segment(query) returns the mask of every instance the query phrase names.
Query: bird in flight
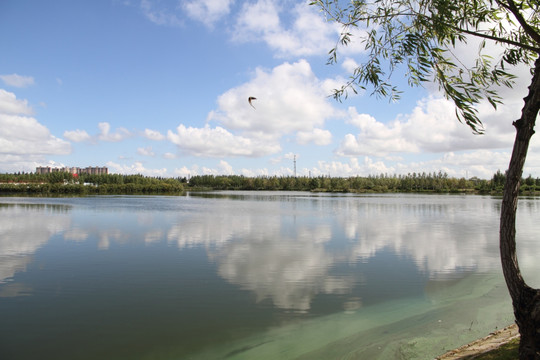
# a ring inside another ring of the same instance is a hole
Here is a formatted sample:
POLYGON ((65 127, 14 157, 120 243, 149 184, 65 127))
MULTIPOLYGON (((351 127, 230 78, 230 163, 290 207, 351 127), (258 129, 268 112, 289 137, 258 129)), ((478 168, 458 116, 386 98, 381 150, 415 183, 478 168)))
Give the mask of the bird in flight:
POLYGON ((252 104, 252 100, 256 100, 258 98, 253 97, 249 97, 248 100, 249 104, 255 109, 254 105, 252 104))

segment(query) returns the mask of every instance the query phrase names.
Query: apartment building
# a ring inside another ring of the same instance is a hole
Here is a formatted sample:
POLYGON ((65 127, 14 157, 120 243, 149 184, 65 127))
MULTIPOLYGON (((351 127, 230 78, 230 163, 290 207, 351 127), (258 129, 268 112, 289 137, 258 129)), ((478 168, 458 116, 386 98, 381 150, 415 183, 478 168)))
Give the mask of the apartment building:
POLYGON ((54 168, 46 166, 48 167, 36 167, 36 174, 45 174, 55 172, 66 172, 79 175, 82 174, 86 174, 97 175, 108 174, 108 167, 88 167, 84 168, 74 167, 56 167, 54 168))

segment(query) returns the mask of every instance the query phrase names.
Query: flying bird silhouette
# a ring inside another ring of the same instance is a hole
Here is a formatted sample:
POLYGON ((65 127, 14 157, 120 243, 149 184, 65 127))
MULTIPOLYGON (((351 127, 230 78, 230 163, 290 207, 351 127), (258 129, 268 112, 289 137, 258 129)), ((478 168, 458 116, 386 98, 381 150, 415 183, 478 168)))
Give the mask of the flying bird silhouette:
POLYGON ((248 100, 249 104, 255 109, 254 105, 252 104, 252 100, 256 100, 258 98, 253 97, 249 97, 248 100))

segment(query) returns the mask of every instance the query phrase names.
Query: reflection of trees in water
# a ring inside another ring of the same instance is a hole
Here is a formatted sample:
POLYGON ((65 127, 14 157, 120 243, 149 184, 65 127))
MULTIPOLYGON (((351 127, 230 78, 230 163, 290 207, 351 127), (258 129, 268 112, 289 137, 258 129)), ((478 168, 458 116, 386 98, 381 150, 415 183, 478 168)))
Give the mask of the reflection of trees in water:
POLYGON ((58 213, 66 213, 72 210, 72 206, 64 204, 54 204, 32 203, 0 203, 0 211, 5 209, 14 210, 32 211, 58 213))

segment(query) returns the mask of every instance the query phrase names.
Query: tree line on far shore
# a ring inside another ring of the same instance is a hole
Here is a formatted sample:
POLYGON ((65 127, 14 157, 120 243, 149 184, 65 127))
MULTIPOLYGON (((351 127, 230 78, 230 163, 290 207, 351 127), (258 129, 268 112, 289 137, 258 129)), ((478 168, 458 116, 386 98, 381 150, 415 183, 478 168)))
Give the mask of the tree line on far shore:
MULTIPOLYGON (((498 170, 490 180, 474 178, 454 178, 443 172, 433 173, 415 173, 404 175, 391 175, 383 174, 364 177, 340 177, 318 176, 314 177, 298 176, 268 176, 248 177, 240 175, 199 175, 189 178, 173 178, 151 177, 140 175, 122 175, 118 174, 92 175, 85 174, 75 175, 65 172, 57 172, 46 174, 25 173, 9 174, 0 174, 0 193, 9 194, 17 193, 40 194, 155 194, 164 193, 169 194, 180 193, 186 190, 269 190, 302 191, 374 193, 397 192, 454 192, 498 194, 502 192, 506 175, 498 170)), ((540 178, 534 178, 530 176, 522 180, 521 193, 540 193, 540 178)))
MULTIPOLYGON (((474 178, 467 179, 449 177, 445 172, 431 173, 415 173, 404 175, 391 175, 383 174, 364 177, 359 176, 351 177, 339 177, 319 176, 315 177, 271 176, 248 177, 236 175, 206 175, 194 176, 189 179, 189 188, 205 188, 213 190, 275 190, 300 191, 355 192, 359 193, 368 192, 378 193, 393 192, 464 192, 489 193, 501 193, 505 182, 505 174, 498 170, 490 180, 474 178)), ((522 181, 521 192, 533 192, 540 191, 540 178, 534 178, 530 176, 522 181)))
POLYGON ((0 174, 0 193, 7 194, 15 194, 19 193, 32 194, 77 194, 81 195, 130 194, 154 194, 165 193, 170 194, 183 192, 186 180, 178 178, 167 178, 151 177, 140 175, 128 175, 112 174, 94 175, 86 174, 76 175, 66 172, 54 172, 46 174, 27 173, 7 174, 0 174))

